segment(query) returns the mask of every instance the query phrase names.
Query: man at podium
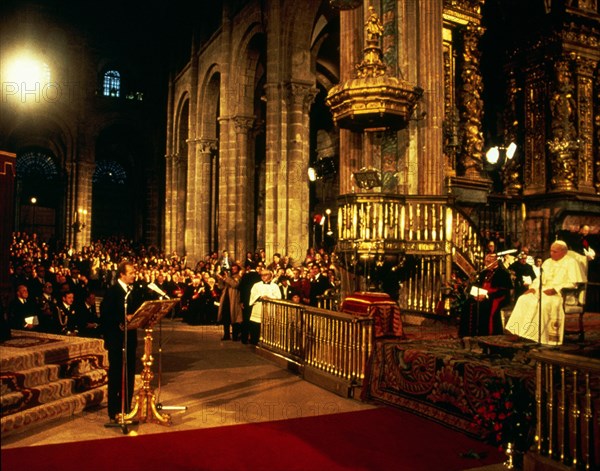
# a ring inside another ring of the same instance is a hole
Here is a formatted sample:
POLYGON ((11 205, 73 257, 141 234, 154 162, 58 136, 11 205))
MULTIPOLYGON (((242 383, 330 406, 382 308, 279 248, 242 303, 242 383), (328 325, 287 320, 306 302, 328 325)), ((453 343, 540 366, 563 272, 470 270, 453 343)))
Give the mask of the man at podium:
POLYGON ((145 290, 133 286, 136 274, 135 266, 130 261, 123 261, 118 266, 118 278, 115 284, 108 288, 100 306, 100 326, 104 339, 104 344, 108 354, 109 365, 108 372, 108 413, 110 422, 116 423, 118 413, 127 414, 131 406, 134 388, 136 360, 137 338, 137 329, 131 329, 126 331, 128 322, 144 300, 145 290), (124 390, 126 394, 125 398, 121 397, 124 390), (125 359, 121 354, 126 351, 125 359))

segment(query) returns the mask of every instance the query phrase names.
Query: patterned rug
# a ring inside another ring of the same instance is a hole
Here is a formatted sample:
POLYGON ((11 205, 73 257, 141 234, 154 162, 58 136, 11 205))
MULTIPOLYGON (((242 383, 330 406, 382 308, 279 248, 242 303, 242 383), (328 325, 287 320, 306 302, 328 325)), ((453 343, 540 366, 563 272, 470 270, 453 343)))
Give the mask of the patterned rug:
POLYGON ((366 387, 363 391, 363 400, 372 400, 413 412, 478 438, 489 436, 491 423, 482 420, 482 409, 499 406, 502 399, 498 394, 500 389, 517 389, 533 396, 535 380, 534 362, 528 359, 527 353, 535 344, 522 341, 514 336, 496 336, 483 338, 420 340, 384 340, 377 342, 369 363, 365 380, 366 387), (498 404, 493 404, 496 397, 498 404))
POLYGON ((1 399, 0 403, 1 429, 3 436, 57 417, 73 414, 93 405, 100 404, 104 398, 107 379, 106 367, 108 363, 102 340, 82 337, 72 337, 32 332, 13 331, 12 338, 0 344, 0 385, 1 399))

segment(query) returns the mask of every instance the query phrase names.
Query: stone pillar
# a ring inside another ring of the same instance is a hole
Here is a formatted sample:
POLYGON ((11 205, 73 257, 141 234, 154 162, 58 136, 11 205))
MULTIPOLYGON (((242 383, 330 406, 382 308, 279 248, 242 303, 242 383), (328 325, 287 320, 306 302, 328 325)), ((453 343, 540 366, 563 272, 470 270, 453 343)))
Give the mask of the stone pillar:
MULTIPOLYGON (((356 64, 360 63, 362 58, 364 21, 364 9, 360 7, 355 9, 340 11, 340 82, 353 78, 356 64)), ((355 190, 353 176, 353 172, 360 169, 363 164, 361 160, 362 152, 362 134, 340 129, 339 155, 339 194, 353 193, 355 190)))
POLYGON ((187 198, 186 177, 188 170, 188 160, 187 156, 179 156, 175 161, 177 168, 177 180, 176 217, 177 221, 176 226, 176 248, 178 255, 183 256, 185 251, 185 242, 184 233, 186 225, 186 214, 185 209, 187 205, 187 198))
POLYGON ((253 212, 253 195, 251 195, 249 190, 252 186, 251 174, 249 166, 249 148, 248 143, 249 137, 249 133, 255 121, 254 117, 236 116, 234 120, 236 142, 235 177, 234 186, 231 190, 235 196, 235 206, 237 209, 237 223, 234 229, 235 236, 231 250, 234 251, 236 258, 241 259, 247 250, 253 249, 252 244, 253 238, 251 232, 255 229, 252 218, 253 212))
POLYGON ((165 250, 169 253, 173 251, 175 247, 175 241, 174 234, 175 222, 174 217, 176 213, 175 210, 175 183, 174 179, 175 173, 175 156, 168 153, 165 157, 165 219, 164 238, 165 250))
POLYGON ((188 161, 186 201, 185 211, 186 215, 185 220, 185 248, 186 252, 191 259, 197 260, 198 255, 197 251, 198 225, 198 201, 201 196, 201 191, 198 186, 199 172, 200 147, 197 139, 188 139, 188 161))
MULTIPOLYGON (((419 126, 418 139, 419 164, 420 168, 419 174, 418 194, 425 195, 442 195, 444 191, 443 125, 444 115, 444 83, 439 77, 443 77, 443 2, 436 0, 427 0, 422 2, 418 17, 418 37, 417 46, 420 59, 417 80, 417 85, 424 89, 423 108, 427 113, 424 119, 424 124, 419 126)), ((480 64, 478 62, 471 65, 473 69, 480 64)), ((479 110, 479 121, 483 111, 479 110)), ((481 140, 478 144, 482 147, 483 143, 481 140)), ((477 158, 481 159, 481 150, 477 158)))
POLYGON ((280 234, 283 229, 285 235, 282 251, 297 260, 304 256, 309 238, 309 185, 307 176, 310 150, 310 134, 309 111, 318 91, 312 84, 300 83, 289 83, 288 148, 287 161, 281 170, 281 181, 285 186, 285 197, 281 199, 282 203, 280 211, 281 221, 285 221, 285 226, 279 228, 280 234))
MULTIPOLYGON (((72 223, 78 220, 78 227, 79 231, 74 236, 74 241, 75 249, 80 250, 84 246, 89 245, 91 240, 91 230, 93 213, 92 212, 92 178, 95 167, 95 163, 87 161, 78 161, 78 166, 75 199, 73 206, 74 211, 72 223)), ((74 226, 73 231, 77 230, 74 226)))
POLYGON ((234 118, 230 117, 219 117, 220 129, 219 164, 218 191, 218 226, 217 243, 219 251, 226 250, 230 251, 230 256, 237 257, 235 253, 235 244, 238 210, 236 206, 237 202, 236 191, 236 156, 235 129, 232 129, 234 118))
POLYGON ((268 257, 279 250, 272 249, 278 246, 279 226, 279 181, 279 168, 284 161, 286 152, 285 123, 287 112, 281 105, 285 99, 282 95, 282 86, 278 83, 266 83, 265 90, 267 100, 266 143, 265 182, 264 219, 265 244, 264 248, 268 257))
POLYGON ((195 214, 196 223, 195 227, 198 232, 196 237, 197 249, 196 251, 201 258, 210 252, 210 239, 212 223, 211 216, 211 206, 213 190, 213 182, 211 181, 212 171, 212 161, 213 155, 217 150, 217 139, 199 139, 198 146, 198 178, 196 181, 196 192, 199 196, 196 207, 198 212, 195 214))
POLYGON ((184 242, 185 215, 186 199, 186 179, 187 167, 186 160, 178 155, 167 156, 167 187, 166 191, 167 205, 166 217, 167 221, 167 232, 169 235, 167 249, 169 253, 176 251, 180 256, 185 249, 184 242))

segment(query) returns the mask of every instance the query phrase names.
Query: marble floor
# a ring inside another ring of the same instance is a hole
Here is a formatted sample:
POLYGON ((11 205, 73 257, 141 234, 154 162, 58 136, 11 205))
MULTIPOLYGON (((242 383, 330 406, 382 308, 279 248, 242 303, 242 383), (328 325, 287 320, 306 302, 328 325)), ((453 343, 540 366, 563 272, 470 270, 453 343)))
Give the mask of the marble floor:
MULTIPOLYGON (((221 341, 222 326, 190 326, 177 319, 166 319, 159 330, 154 331, 153 349, 155 378, 152 383, 157 396, 156 403, 162 405, 161 413, 171 413, 172 425, 145 423, 128 427, 128 433, 134 435, 162 433, 237 424, 365 410, 376 406, 339 396, 303 380, 298 376, 276 365, 255 352, 254 347, 231 341, 221 341)), ((99 408, 91 410, 38 427, 28 432, 2 437, 2 448, 20 447, 117 437, 123 434, 121 428, 106 428, 107 416, 106 405, 102 404, 99 408)), ((501 470, 502 465, 480 468, 488 471, 501 470)), ((142 354, 143 344, 140 331, 139 355, 142 354)))
MULTIPOLYGON (((256 354, 253 346, 231 341, 221 341, 222 325, 190 326, 177 319, 163 321, 161 329, 155 331, 153 336, 154 378, 152 382, 156 396, 156 403, 164 406, 160 412, 171 414, 172 425, 145 423, 129 427, 130 433, 139 434, 162 433, 167 432, 335 413, 368 409, 375 406, 338 396, 306 381, 256 354), (171 410, 170 407, 185 408, 185 410, 171 410)), ((121 428, 104 428, 108 418, 105 402, 101 407, 44 425, 31 431, 2 438, 2 448, 37 445, 113 437, 122 434, 121 428)), ((143 332, 140 330, 139 355, 143 353, 143 332)), ((139 375, 136 379, 136 390, 140 384, 139 375)))

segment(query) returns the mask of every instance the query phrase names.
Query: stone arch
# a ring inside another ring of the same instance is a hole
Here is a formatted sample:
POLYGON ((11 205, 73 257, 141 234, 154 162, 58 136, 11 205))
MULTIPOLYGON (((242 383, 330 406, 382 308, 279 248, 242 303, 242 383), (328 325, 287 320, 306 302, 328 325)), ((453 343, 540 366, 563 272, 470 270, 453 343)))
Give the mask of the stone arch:
MULTIPOLYGON (((100 238, 117 234, 133 240, 139 240, 141 235, 138 231, 143 227, 144 217, 143 199, 136 197, 143 193, 145 179, 145 166, 144 157, 147 153, 141 131, 129 122, 119 120, 107 123, 97 134, 94 141, 95 169, 100 162, 108 166, 113 165, 117 168, 122 168, 125 173, 125 179, 100 178, 92 183, 91 192, 91 199, 92 221, 91 233, 92 238, 100 238)), ((75 193, 85 191, 86 188, 73 189, 75 193)), ((74 195, 76 201, 81 199, 74 195)))
POLYGON ((188 93, 184 91, 179 98, 174 116, 173 127, 174 145, 173 147, 175 155, 182 159, 187 160, 187 142, 190 137, 190 104, 191 100, 188 93))
POLYGON ((39 112, 33 115, 26 121, 18 121, 8 132, 6 138, 7 145, 17 153, 17 165, 20 156, 30 151, 34 151, 51 156, 58 173, 49 179, 40 174, 36 175, 17 175, 14 205, 15 223, 14 227, 21 228, 25 214, 30 214, 30 225, 26 229, 36 229, 44 239, 64 239, 66 222, 65 214, 68 201, 69 189, 72 179, 70 162, 74 152, 73 133, 68 123, 64 120, 52 113, 39 112), (34 209, 31 202, 32 197, 36 197, 35 218, 32 217, 34 209))
POLYGON ((258 23, 251 23, 246 29, 237 46, 234 56, 234 64, 232 68, 233 74, 237 78, 238 88, 237 92, 238 96, 237 105, 235 112, 238 116, 251 116, 254 106, 253 101, 254 97, 257 67, 261 62, 265 65, 266 41, 261 25, 258 23))
POLYGON ((211 251, 218 250, 218 228, 219 174, 220 168, 218 156, 219 152, 220 119, 221 109, 221 73, 217 64, 212 64, 207 70, 205 77, 201 84, 198 96, 198 107, 200 118, 197 122, 196 136, 199 136, 196 143, 196 176, 194 184, 197 189, 195 193, 196 203, 194 208, 197 237, 195 241, 195 249, 199 258, 204 256, 211 251))
POLYGON ((207 70, 198 95, 199 110, 201 110, 200 129, 196 132, 200 138, 211 139, 218 139, 218 119, 220 115, 221 87, 221 74, 218 66, 214 64, 207 70))
POLYGON ((284 58, 287 58, 287 72, 289 79, 310 82, 314 81, 315 73, 315 63, 314 59, 311 55, 313 32, 320 16, 327 3, 320 0, 306 0, 303 4, 303 8, 299 9, 292 3, 286 3, 282 17, 286 18, 286 22, 282 29, 284 40, 284 50, 288 52, 284 58))

